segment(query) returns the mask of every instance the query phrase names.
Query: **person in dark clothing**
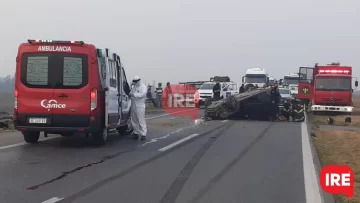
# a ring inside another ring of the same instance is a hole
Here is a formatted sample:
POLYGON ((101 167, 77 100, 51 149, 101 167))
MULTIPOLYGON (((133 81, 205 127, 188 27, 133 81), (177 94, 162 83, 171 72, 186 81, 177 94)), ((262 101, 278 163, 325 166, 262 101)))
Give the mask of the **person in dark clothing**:
POLYGON ((162 94, 163 92, 162 83, 158 83, 158 86, 155 91, 156 93, 156 95, 157 101, 160 107, 162 107, 162 94))
POLYGON ((239 92, 240 93, 244 93, 245 92, 245 88, 243 83, 240 87, 239 92))
POLYGON ((216 101, 220 99, 220 97, 221 87, 219 82, 217 82, 215 86, 213 88, 213 99, 216 101))
POLYGON ((279 101, 281 98, 281 96, 279 92, 278 87, 279 86, 275 85, 274 86, 271 90, 270 94, 271 98, 271 103, 269 115, 268 115, 270 120, 273 121, 275 120, 278 113, 279 113, 279 109, 278 105, 279 101))
POLYGON ((305 120, 305 116, 304 107, 303 108, 300 104, 300 101, 295 101, 297 102, 293 105, 294 107, 292 113, 292 115, 293 121, 298 122, 303 122, 305 120))
POLYGON ((281 112, 281 114, 285 117, 288 122, 291 115, 291 110, 290 108, 291 104, 285 100, 283 105, 284 107, 281 112))
POLYGON ((154 107, 157 107, 157 104, 154 98, 153 98, 151 89, 152 89, 151 85, 149 85, 147 91, 147 98, 153 103, 154 107))

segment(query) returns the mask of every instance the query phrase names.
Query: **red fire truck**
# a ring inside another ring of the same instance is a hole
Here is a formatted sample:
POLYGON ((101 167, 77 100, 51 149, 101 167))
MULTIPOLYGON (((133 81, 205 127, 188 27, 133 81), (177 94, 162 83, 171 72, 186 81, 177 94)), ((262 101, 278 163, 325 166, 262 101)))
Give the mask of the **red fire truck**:
POLYGON ((297 98, 303 101, 307 105, 311 102, 311 111, 315 114, 319 112, 340 112, 344 113, 351 114, 353 110, 352 94, 353 90, 352 81, 353 83, 353 77, 355 80, 355 88, 359 85, 357 79, 352 76, 352 66, 341 66, 339 62, 321 66, 315 63, 315 67, 299 67, 299 74, 306 77, 299 77, 298 97, 297 98))

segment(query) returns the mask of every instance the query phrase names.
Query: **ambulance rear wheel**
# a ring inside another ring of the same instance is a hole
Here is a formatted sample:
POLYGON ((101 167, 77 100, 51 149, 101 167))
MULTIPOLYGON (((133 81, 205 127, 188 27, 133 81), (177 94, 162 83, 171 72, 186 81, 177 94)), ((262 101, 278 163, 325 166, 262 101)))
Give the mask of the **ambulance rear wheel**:
POLYGON ((36 131, 24 131, 26 132, 22 132, 22 133, 24 137, 25 142, 30 143, 37 143, 39 139, 40 135, 40 132, 36 131))
POLYGON ((97 132, 91 133, 93 137, 94 143, 95 145, 100 146, 105 144, 108 136, 108 130, 105 128, 101 128, 103 129, 99 129, 97 132))

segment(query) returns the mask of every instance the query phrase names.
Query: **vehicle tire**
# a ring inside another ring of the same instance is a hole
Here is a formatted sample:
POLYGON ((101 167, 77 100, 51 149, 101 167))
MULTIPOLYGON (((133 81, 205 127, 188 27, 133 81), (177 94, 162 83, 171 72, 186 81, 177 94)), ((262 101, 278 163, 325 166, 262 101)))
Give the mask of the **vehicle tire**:
POLYGON ((98 132, 91 133, 94 141, 94 143, 96 146, 100 146, 105 144, 108 136, 108 130, 106 128, 102 128, 97 131, 98 132))
POLYGON ((36 131, 24 131, 26 132, 22 132, 22 133, 24 137, 25 142, 30 143, 37 143, 39 139, 40 135, 40 132, 36 131))
POLYGON ((122 126, 117 128, 119 135, 128 135, 132 134, 133 130, 133 127, 132 127, 130 119, 129 119, 126 125, 122 126))
POLYGON ((205 103, 204 101, 205 108, 209 106, 212 102, 212 98, 206 98, 205 103))

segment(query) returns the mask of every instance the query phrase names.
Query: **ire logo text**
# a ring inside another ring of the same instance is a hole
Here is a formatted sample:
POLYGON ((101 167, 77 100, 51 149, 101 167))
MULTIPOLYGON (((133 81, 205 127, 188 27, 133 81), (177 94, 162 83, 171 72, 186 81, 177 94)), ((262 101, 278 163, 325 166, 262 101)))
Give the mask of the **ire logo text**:
POLYGON ((323 190, 328 193, 333 194, 342 194, 346 195, 346 198, 350 198, 353 197, 354 193, 354 175, 353 171, 349 166, 343 165, 330 165, 323 168, 322 169, 320 173, 320 183, 323 190))

